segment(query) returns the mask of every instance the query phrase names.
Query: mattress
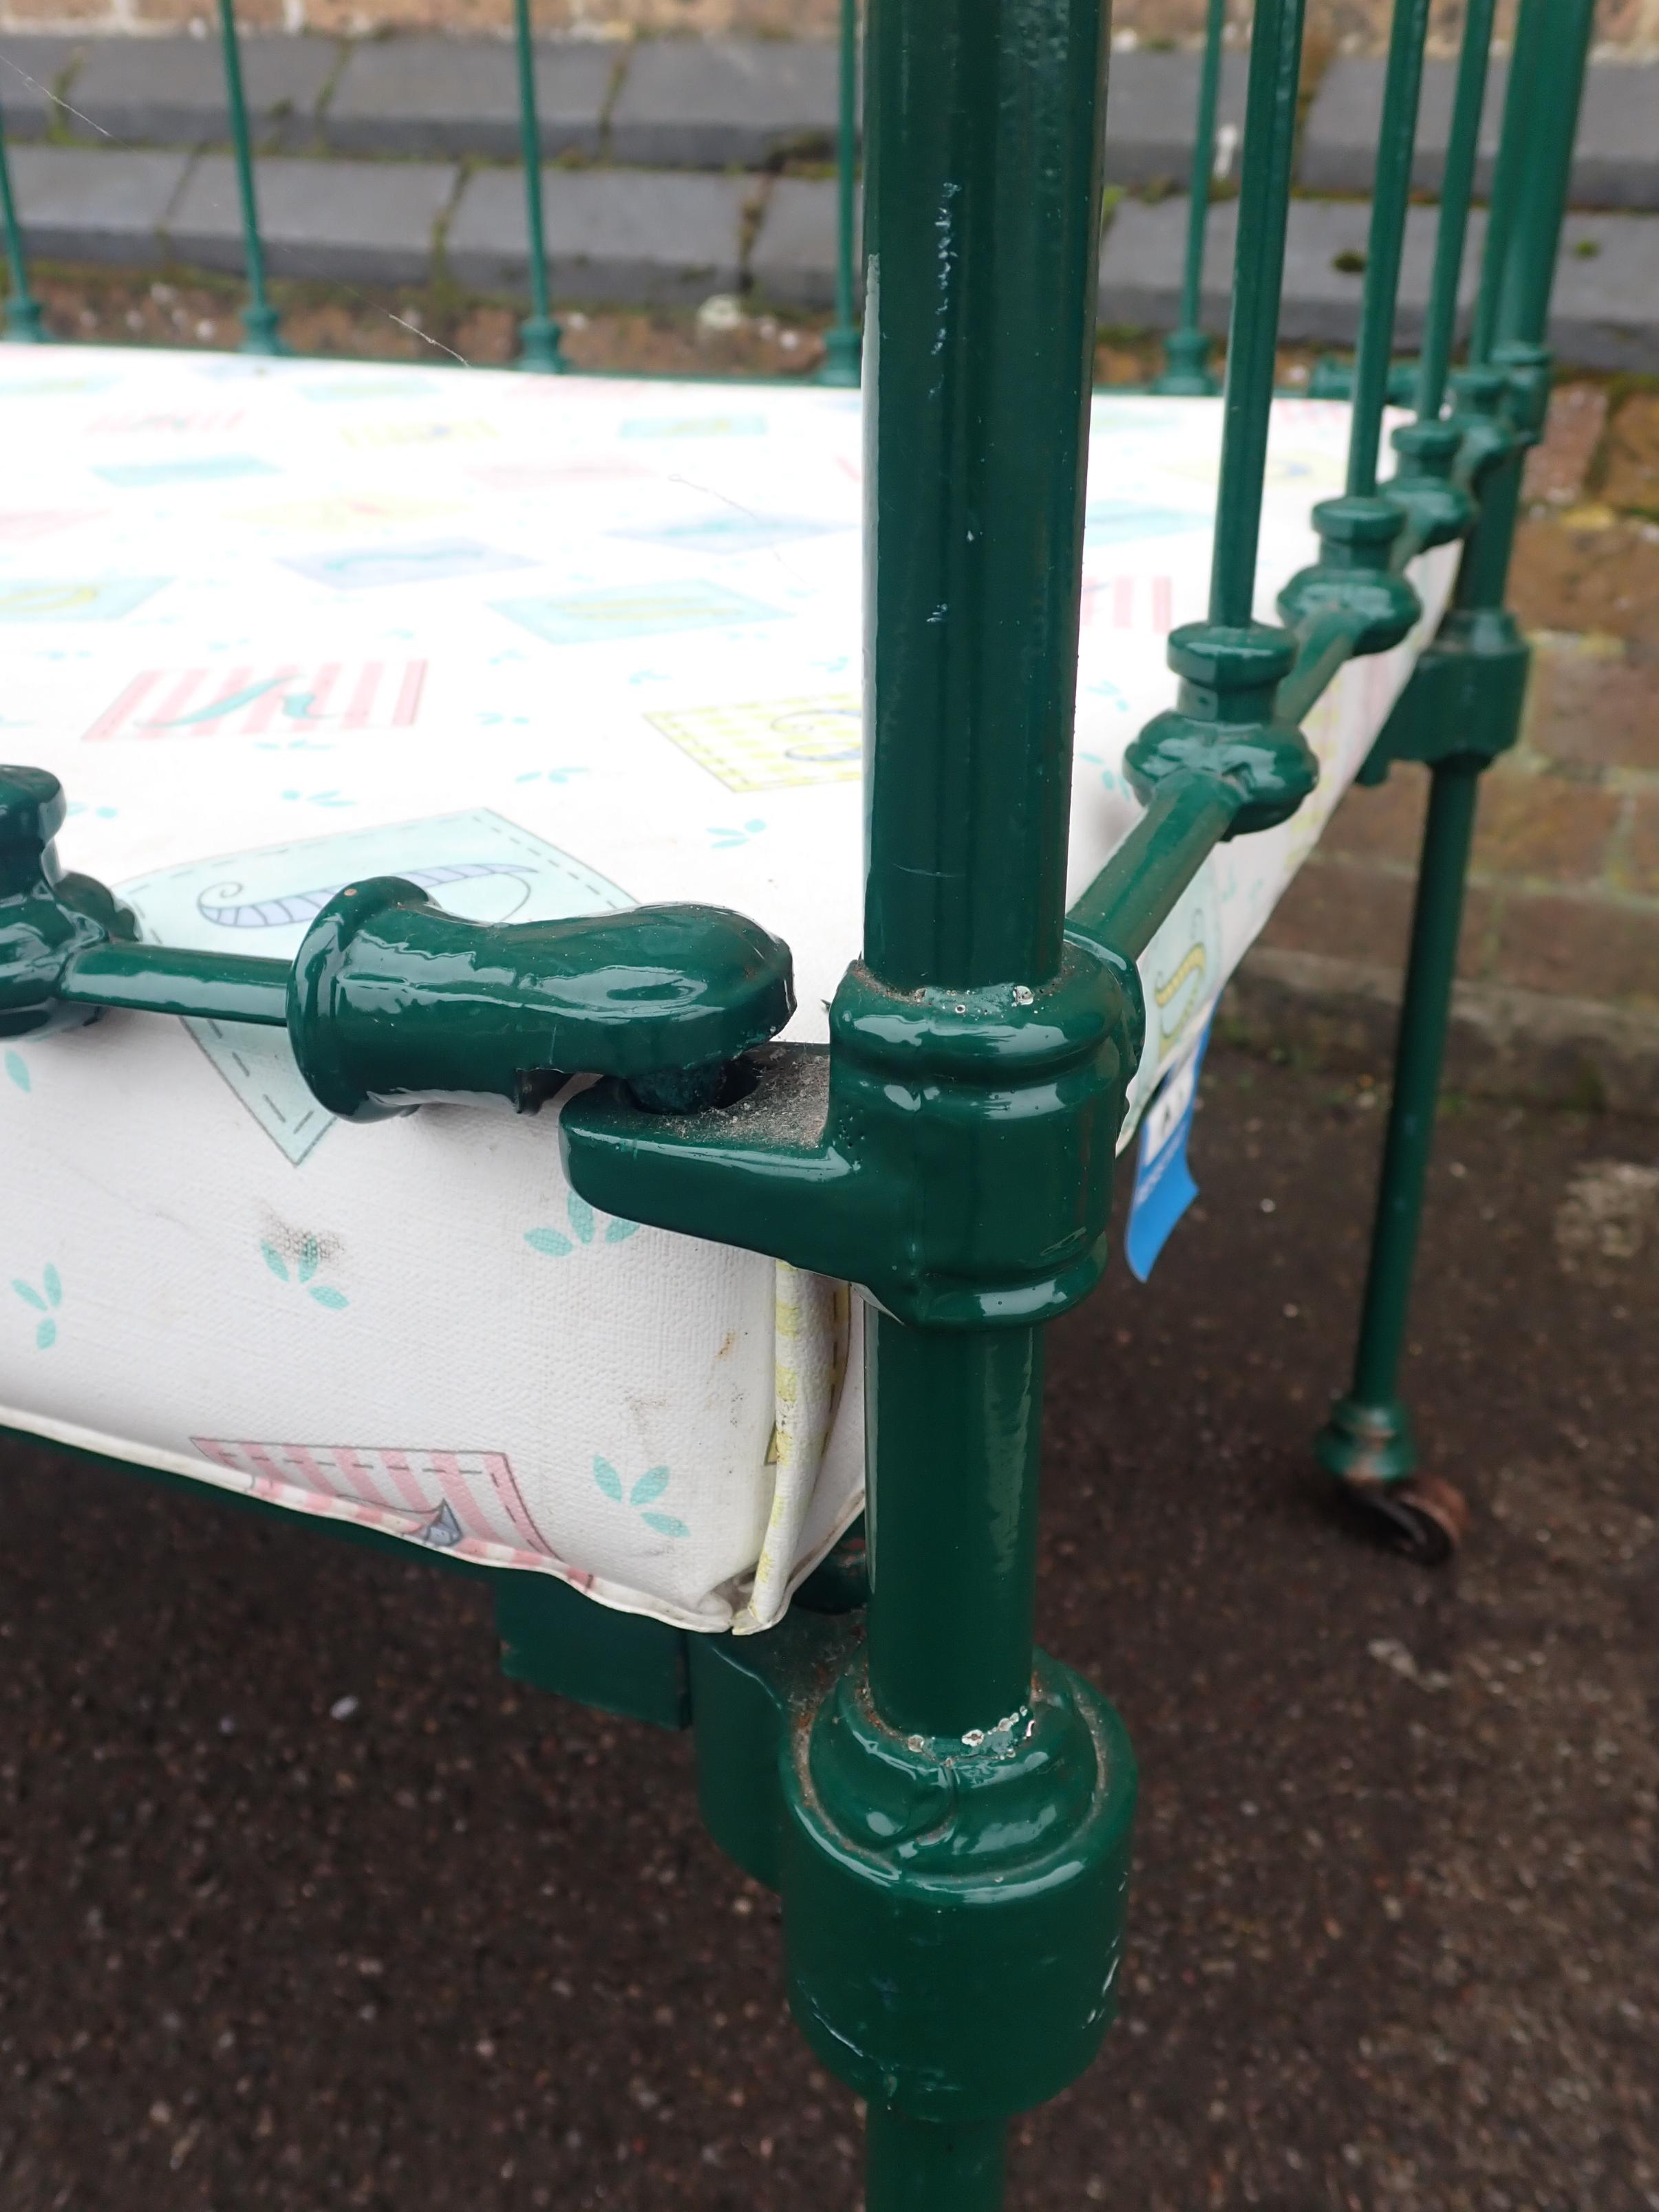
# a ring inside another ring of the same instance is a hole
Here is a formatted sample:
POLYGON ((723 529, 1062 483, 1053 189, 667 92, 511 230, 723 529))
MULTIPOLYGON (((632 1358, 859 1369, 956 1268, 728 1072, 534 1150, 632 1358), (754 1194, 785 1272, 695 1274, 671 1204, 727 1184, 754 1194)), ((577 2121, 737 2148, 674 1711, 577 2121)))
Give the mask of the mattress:
MULTIPOLYGON (((410 876, 455 913, 504 921, 698 900, 749 913, 793 948, 799 1010, 787 1036, 822 1040, 828 1000, 860 941, 861 404, 856 392, 130 351, 1 348, 0 635, 7 670, 0 756, 56 772, 71 801, 59 858, 116 887, 151 940, 286 957, 336 889, 370 874, 410 876)), ((335 1123, 307 1091, 280 1031, 112 1013, 84 1030, 0 1045, 0 1423, 511 1570, 557 1575, 604 1602, 700 1631, 763 1628, 861 1505, 863 1455, 857 1291, 732 1250, 594 1213, 563 1179, 554 1104, 532 1115, 453 1104, 368 1126, 335 1123)), ((1166 634, 1205 611, 1220 403, 1100 395, 1091 421, 1071 854, 1079 890, 1138 817, 1120 769, 1126 743, 1173 696, 1166 634)), ((1451 553, 1418 563, 1425 624, 1396 652, 1350 666, 1308 720, 1321 788, 1290 824, 1218 850, 1143 961, 1150 1030, 1123 1133, 1185 1053, 1364 757, 1448 589, 1451 553)), ((1261 607, 1316 550, 1309 510, 1341 486, 1346 407, 1290 400, 1275 407, 1262 532, 1261 607)))

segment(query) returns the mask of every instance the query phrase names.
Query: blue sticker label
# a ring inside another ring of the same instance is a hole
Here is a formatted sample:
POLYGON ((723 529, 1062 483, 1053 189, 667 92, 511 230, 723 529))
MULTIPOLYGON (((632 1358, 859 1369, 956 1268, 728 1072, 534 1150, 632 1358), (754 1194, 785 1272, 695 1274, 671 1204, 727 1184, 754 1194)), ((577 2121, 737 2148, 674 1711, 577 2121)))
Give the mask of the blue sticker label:
POLYGON ((1211 1024, 1206 1022, 1189 1057, 1165 1079, 1148 1107, 1141 1126, 1136 1174, 1124 1239, 1125 1257, 1132 1273, 1139 1281, 1146 1281, 1170 1235, 1199 1194, 1188 1164, 1188 1147, 1196 1103, 1199 1077, 1209 1039, 1211 1024))

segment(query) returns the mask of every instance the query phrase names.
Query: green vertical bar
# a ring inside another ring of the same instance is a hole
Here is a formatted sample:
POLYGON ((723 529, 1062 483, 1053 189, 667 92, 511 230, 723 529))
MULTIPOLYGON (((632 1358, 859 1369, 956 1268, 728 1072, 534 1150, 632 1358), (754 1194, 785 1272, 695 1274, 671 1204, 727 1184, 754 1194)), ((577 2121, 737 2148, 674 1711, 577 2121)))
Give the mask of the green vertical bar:
POLYGON ((1060 964, 1078 631, 1085 452, 1097 299, 1105 23, 1099 0, 875 1, 867 36, 866 512, 867 838, 865 956, 878 978, 896 987, 1048 980, 1060 964))
POLYGON ((1529 105, 1525 159, 1520 167, 1509 251, 1504 256, 1492 332, 1495 343, 1545 343, 1560 234, 1569 198, 1572 158, 1595 0, 1552 0, 1523 17, 1518 27, 1511 72, 1523 71, 1535 88, 1529 105), (1523 47, 1522 33, 1530 33, 1530 42, 1523 47))
POLYGON ((1478 799, 1480 761, 1460 757, 1435 767, 1420 860, 1412 943, 1396 1052, 1394 1090, 1384 1150, 1378 1208, 1362 1313, 1353 1396, 1364 1407, 1382 1407, 1395 1401, 1427 1173, 1461 927, 1465 877, 1478 799))
POLYGON ((1297 122, 1304 0, 1257 0, 1251 47, 1225 392, 1224 445, 1218 495, 1210 603, 1211 622, 1228 627, 1245 627, 1252 621, 1265 465, 1273 387, 1285 236, 1297 122))
POLYGON ((837 227, 835 322, 824 336, 824 357, 817 380, 827 386, 855 386, 860 380, 861 341, 857 325, 855 305, 858 41, 859 0, 840 0, 837 160, 837 227))
POLYGON ((1218 387, 1208 367, 1210 342, 1201 327, 1202 277, 1215 156, 1216 122, 1227 0, 1208 0, 1189 187, 1189 200, 1182 301, 1178 326, 1166 344, 1166 371, 1154 386, 1159 392, 1184 396, 1212 393, 1218 387))
POLYGON ((918 2121, 872 2104, 867 2119, 868 2179, 865 2212, 998 2212, 1003 2202, 1006 2126, 1000 2119, 970 2126, 950 2126, 918 2121))
POLYGON ((1420 362, 1417 405, 1419 421, 1437 420, 1444 400, 1448 372, 1455 338, 1460 290, 1486 88, 1496 0, 1468 0, 1442 190, 1434 267, 1420 362))
POLYGON ((1026 1702, 1031 1679, 1043 1340, 1029 1328, 963 1333, 912 1329, 866 1309, 866 1454, 874 1474, 868 1520, 871 1595, 869 1643, 872 1682, 883 1716, 899 1731, 960 1736, 974 1727, 988 1728, 1026 1702))
POLYGON ((1376 492, 1382 413, 1387 403, 1405 228, 1407 215, 1430 0, 1396 0, 1391 33, 1369 234, 1365 286, 1357 350, 1346 489, 1350 495, 1370 496, 1376 492))
POLYGON ((244 91, 234 0, 218 0, 228 108, 238 181, 249 299, 242 314, 244 352, 268 356, 283 351, 277 313, 269 301, 258 218, 251 137, 244 91))
MULTIPOLYGON (((905 0, 872 0, 867 33, 866 739, 868 805, 865 957, 878 980, 896 989, 1049 980, 1060 960, 1087 425, 1096 300, 1106 18, 1097 0, 943 0, 924 11, 905 0)), ((1027 1328, 924 1333, 872 1314, 865 1338, 870 1358, 871 1680, 878 1709, 896 1727, 934 1735, 991 1726, 1026 1700, 1030 1678, 1041 1370, 1041 1333, 1027 1328)))
POLYGON ((3 220, 6 249, 10 282, 6 305, 6 338, 12 343, 40 343, 46 340, 39 305, 33 299, 28 283, 24 242, 15 205, 3 124, 0 119, 0 219, 3 220))
POLYGON ((1522 181, 1532 158, 1533 118, 1540 90, 1538 71, 1540 42, 1553 0, 1521 0, 1510 57, 1499 145, 1491 193, 1480 284, 1469 352, 1471 363, 1486 363, 1496 338, 1498 303, 1509 255, 1509 242, 1522 181))
POLYGON ((530 0, 514 0, 521 154, 526 187, 532 315, 520 325, 520 367, 526 370, 557 374, 567 367, 562 356, 560 325, 551 318, 545 252, 543 201, 543 164, 536 93, 530 0))

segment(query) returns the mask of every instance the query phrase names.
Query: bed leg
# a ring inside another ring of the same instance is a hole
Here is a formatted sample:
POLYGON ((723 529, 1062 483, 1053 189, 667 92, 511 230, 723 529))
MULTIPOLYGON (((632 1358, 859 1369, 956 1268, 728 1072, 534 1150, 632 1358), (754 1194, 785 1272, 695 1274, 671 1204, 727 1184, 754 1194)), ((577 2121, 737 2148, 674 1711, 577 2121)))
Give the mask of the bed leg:
POLYGON ((866 2212, 1000 2212, 1003 2203, 1006 2123, 999 2118, 981 2123, 951 2125, 915 2121, 887 2107, 873 2105, 869 2108, 866 2137, 866 2212))
POLYGON ((1385 1141, 1352 1387, 1336 1404, 1316 1447, 1322 1468, 1387 1520, 1403 1550, 1429 1565, 1448 1559, 1466 1529, 1468 1510, 1460 1494, 1443 1480, 1419 1476, 1410 1422, 1397 1388, 1436 1115, 1482 760, 1458 756, 1434 765, 1420 861, 1409 960, 1397 1036, 1393 1095, 1385 1141))

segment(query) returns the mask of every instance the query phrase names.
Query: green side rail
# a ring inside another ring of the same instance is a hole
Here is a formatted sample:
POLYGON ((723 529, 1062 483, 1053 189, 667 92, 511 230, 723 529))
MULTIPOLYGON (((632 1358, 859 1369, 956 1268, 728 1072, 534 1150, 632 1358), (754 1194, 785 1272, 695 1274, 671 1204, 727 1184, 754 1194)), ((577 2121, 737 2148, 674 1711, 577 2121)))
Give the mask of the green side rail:
POLYGON ((3 223, 9 283, 3 337, 9 343, 36 343, 48 342, 40 309, 29 286, 25 244, 15 203, 3 118, 0 117, 0 222, 3 223))

